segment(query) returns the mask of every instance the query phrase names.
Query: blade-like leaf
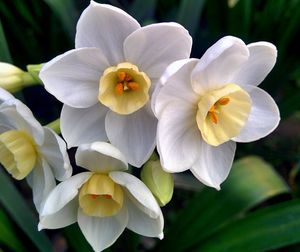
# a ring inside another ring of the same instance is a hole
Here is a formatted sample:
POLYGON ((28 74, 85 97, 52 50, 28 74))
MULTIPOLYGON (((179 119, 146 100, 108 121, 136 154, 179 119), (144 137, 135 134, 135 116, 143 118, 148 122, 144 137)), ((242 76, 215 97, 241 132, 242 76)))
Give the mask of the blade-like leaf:
POLYGON ((72 250, 72 251, 77 252, 83 252, 81 251, 88 252, 92 252, 93 250, 91 246, 89 244, 84 237, 77 224, 74 224, 65 228, 64 229, 64 233, 67 239, 69 245, 72 250))
POLYGON ((65 30, 68 34, 70 39, 74 41, 75 33, 76 23, 78 16, 78 14, 75 7, 74 1, 70 0, 44 0, 49 6, 52 10, 55 15, 59 18, 65 30))
POLYGON ((39 232, 37 228, 38 220, 34 216, 30 209, 26 203, 23 198, 13 184, 8 176, 4 171, 3 167, 0 167, 0 202, 7 211, 11 216, 16 223, 24 232, 31 240, 36 246, 39 250, 45 252, 52 251, 52 247, 51 243, 47 237, 43 232, 39 232))
POLYGON ((200 25, 200 19, 202 12, 203 7, 205 3, 205 0, 182 0, 181 3, 177 19, 177 22, 181 24, 188 30, 190 34, 194 37, 195 33, 197 29, 200 25))
POLYGON ((23 246, 18 237, 18 235, 14 229, 13 225, 10 220, 8 216, 6 214, 1 208, 0 210, 0 245, 1 243, 3 244, 14 251, 19 252, 25 252, 26 250, 27 249, 23 246))
POLYGON ((135 0, 131 5, 129 11, 129 13, 133 15, 138 21, 144 24, 146 20, 152 20, 153 18, 157 2, 157 0, 146 0, 142 1, 138 0, 135 0))
POLYGON ((172 225, 166 234, 165 238, 159 246, 160 251, 164 251, 168 248, 171 251, 185 251, 190 247, 197 243, 216 231, 229 222, 241 216, 248 210, 269 198, 276 195, 288 192, 290 190, 285 183, 268 163, 257 157, 246 157, 236 162, 233 166, 230 176, 222 186, 221 191, 217 191, 210 188, 206 188, 199 193, 197 195, 176 218, 177 222, 172 225))
POLYGON ((1 19, 0 21, 0 61, 9 63, 13 63, 12 60, 11 56, 7 42, 4 31, 2 26, 1 19))
POLYGON ((282 203, 256 211, 243 219, 235 222, 216 233, 208 240, 200 245, 195 251, 202 251, 211 252, 216 251, 220 252, 225 251, 267 251, 300 242, 300 200, 295 200, 282 203))

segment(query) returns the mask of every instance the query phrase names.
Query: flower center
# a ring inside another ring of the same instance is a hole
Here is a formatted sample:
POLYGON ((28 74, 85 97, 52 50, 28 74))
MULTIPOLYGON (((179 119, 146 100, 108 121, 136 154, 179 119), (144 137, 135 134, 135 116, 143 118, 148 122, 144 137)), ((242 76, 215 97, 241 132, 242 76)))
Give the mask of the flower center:
POLYGON ((217 146, 225 142, 238 135, 241 130, 247 121, 251 108, 251 99, 248 93, 236 84, 228 84, 223 87, 205 94, 200 100, 198 104, 198 109, 196 119, 198 127, 204 140, 210 145, 217 146))
POLYGON ((0 161, 4 167, 15 179, 20 180, 24 178, 31 172, 35 165, 37 157, 37 152, 34 140, 26 132, 17 130, 12 130, 4 132, 0 136, 0 161))
POLYGON ((149 91, 151 84, 151 82, 147 75, 143 72, 139 72, 138 67, 128 62, 124 62, 112 67, 107 68, 100 79, 99 86, 99 93, 98 98, 101 103, 108 107, 113 111, 120 114, 130 114, 136 111, 144 106, 148 102, 149 98, 149 91))
POLYGON ((79 204, 82 209, 84 213, 90 216, 101 217, 106 217, 111 216, 117 214, 123 205, 123 191, 120 185, 116 184, 111 178, 104 174, 93 174, 89 180, 84 184, 80 190, 79 197, 79 204))
POLYGON ((209 109, 208 114, 209 117, 211 121, 212 122, 216 124, 218 123, 218 114, 220 113, 219 108, 219 106, 223 106, 228 104, 230 102, 230 98, 226 97, 223 97, 220 99, 209 109))

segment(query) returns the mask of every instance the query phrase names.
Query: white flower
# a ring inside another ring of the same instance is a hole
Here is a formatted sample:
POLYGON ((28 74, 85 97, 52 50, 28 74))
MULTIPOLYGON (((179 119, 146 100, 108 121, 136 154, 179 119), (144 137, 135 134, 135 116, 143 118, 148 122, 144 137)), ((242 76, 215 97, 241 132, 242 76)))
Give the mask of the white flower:
POLYGON ((272 69, 276 61, 277 53, 275 46, 266 42, 253 43, 246 46, 240 39, 229 36, 221 39, 208 50, 200 60, 196 59, 183 60, 175 63, 169 67, 164 78, 165 83, 156 97, 154 110, 158 118, 158 148, 163 168, 169 172, 181 172, 189 169, 202 183, 219 189, 222 182, 226 179, 231 167, 236 147, 236 142, 248 142, 257 140, 271 133, 277 126, 280 120, 279 111, 273 99, 264 91, 257 87, 272 69))
POLYGON ((162 213, 156 201, 150 191, 140 180, 124 171, 127 170, 127 164, 124 157, 119 150, 107 143, 103 142, 96 142, 91 144, 86 144, 79 146, 75 156, 78 165, 91 171, 78 174, 59 184, 50 194, 46 201, 40 217, 39 229, 47 228, 52 229, 64 227, 78 221, 79 226, 84 235, 95 251, 101 251, 114 243, 126 227, 139 234, 146 236, 163 238, 163 218, 162 213))
POLYGON ((38 211, 41 209, 43 202, 48 194, 56 185, 55 178, 61 181, 71 176, 72 170, 66 150, 66 144, 61 138, 50 129, 42 126, 34 117, 30 110, 21 102, 4 90, 0 89, 0 162, 4 167, 15 179, 20 180, 26 177, 33 191, 33 199, 38 211))
POLYGON ((57 57, 46 64, 40 73, 40 77, 45 84, 45 88, 59 100, 64 103, 61 116, 61 126, 62 134, 66 140, 68 147, 77 146, 84 143, 90 143, 94 141, 109 141, 121 151, 126 156, 129 163, 139 168, 151 155, 155 147, 157 121, 149 105, 152 94, 161 75, 169 64, 176 60, 189 58, 192 41, 190 35, 181 25, 174 23, 161 23, 141 27, 137 21, 122 10, 112 6, 98 3, 91 1, 90 5, 82 14, 78 22, 75 43, 75 49, 57 57))

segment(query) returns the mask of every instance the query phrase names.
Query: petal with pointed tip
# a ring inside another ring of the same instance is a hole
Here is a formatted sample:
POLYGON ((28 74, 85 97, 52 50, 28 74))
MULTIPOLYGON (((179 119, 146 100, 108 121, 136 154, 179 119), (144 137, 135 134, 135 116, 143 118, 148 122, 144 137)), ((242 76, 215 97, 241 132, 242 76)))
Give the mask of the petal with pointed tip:
POLYGON ((107 108, 99 103, 98 103, 93 106, 88 108, 75 108, 64 105, 62 109, 61 116, 61 131, 63 136, 66 141, 69 148, 92 142, 99 141, 107 141, 108 139, 105 130, 105 117, 108 110, 107 108))
POLYGON ((204 184, 208 186, 216 188, 218 190, 220 190, 220 185, 227 177, 230 171, 234 157, 234 155, 236 148, 236 143, 232 141, 229 141, 223 144, 216 147, 209 145, 203 141, 199 150, 199 159, 195 162, 190 170, 196 178, 204 184))
POLYGON ((86 47, 95 47, 100 48, 103 53, 108 60, 111 66, 124 61, 123 43, 127 36, 136 30, 140 28, 139 23, 132 17, 122 10, 113 6, 104 4, 99 4, 91 0, 91 3, 83 12, 77 24, 77 29, 75 41, 75 48, 86 47))
POLYGON ((44 65, 39 76, 43 82, 46 90, 63 103, 73 107, 84 108, 95 105, 98 101, 98 97, 99 81, 104 71, 109 65, 106 58, 98 48, 81 48, 79 49, 74 49, 56 57, 44 65))
POLYGON ((124 155, 116 148, 112 145, 108 143, 102 142, 93 142, 95 143, 80 145, 78 148, 75 157, 77 165, 85 168, 91 171, 103 173, 107 173, 111 171, 123 171, 128 169, 127 163, 124 155))
POLYGON ((81 230, 83 234, 95 251, 101 251, 110 246, 114 243, 124 230, 128 222, 128 214, 127 209, 123 207, 118 214, 110 217, 106 217, 102 218, 88 216, 88 215, 84 214, 80 208, 78 210, 78 223, 81 230))

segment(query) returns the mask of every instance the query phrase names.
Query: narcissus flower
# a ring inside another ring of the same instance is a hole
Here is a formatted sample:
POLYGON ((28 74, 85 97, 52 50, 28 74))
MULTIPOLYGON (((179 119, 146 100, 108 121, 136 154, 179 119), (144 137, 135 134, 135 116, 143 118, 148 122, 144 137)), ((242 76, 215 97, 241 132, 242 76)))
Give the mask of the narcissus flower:
POLYGON ((277 126, 280 120, 279 111, 276 104, 269 94, 257 87, 272 69, 276 61, 277 53, 275 46, 266 42, 259 42, 246 45, 240 39, 229 36, 221 39, 209 49, 200 60, 196 59, 183 60, 170 66, 166 72, 163 86, 155 99, 155 112, 159 120, 158 127, 158 148, 163 168, 169 172, 181 172, 189 169, 203 183, 218 189, 229 173, 233 160, 237 142, 249 142, 257 140, 271 133, 277 126))
POLYGON ((26 177, 33 191, 33 199, 37 209, 39 211, 45 198, 48 194, 56 185, 55 178, 62 181, 71 176, 72 170, 66 150, 66 144, 61 138, 50 129, 46 127, 42 127, 34 117, 30 110, 22 103, 4 90, 0 90, 0 101, 2 102, 0 106, 0 162, 7 171, 15 179, 20 180, 26 177))
POLYGON ((64 103, 61 116, 61 131, 69 147, 96 141, 109 141, 121 151, 126 156, 129 163, 139 168, 151 155, 155 147, 157 121, 149 105, 158 80, 168 65, 176 60, 188 58, 190 54, 192 40, 189 34, 181 25, 174 23, 161 23, 141 27, 137 21, 122 10, 112 6, 98 3, 91 1, 90 5, 82 14, 78 22, 75 43, 75 49, 57 57, 46 64, 40 73, 40 77, 45 84, 45 88, 59 100, 64 103))
POLYGON ((132 175, 125 172, 127 169, 127 163, 124 157, 118 149, 107 143, 103 142, 96 142, 91 144, 86 144, 79 146, 75 156, 77 165, 86 168, 90 172, 84 172, 73 176, 67 180, 59 184, 50 194, 46 201, 40 217, 39 229, 47 228, 52 229, 64 227, 77 221, 82 232, 95 251, 101 251, 113 244, 126 227, 135 232, 145 236, 163 238, 163 218, 162 213, 155 199, 147 187, 138 179, 132 175))

